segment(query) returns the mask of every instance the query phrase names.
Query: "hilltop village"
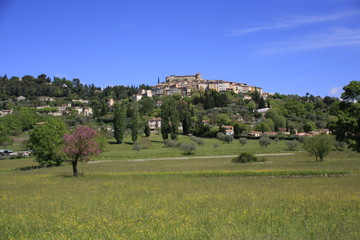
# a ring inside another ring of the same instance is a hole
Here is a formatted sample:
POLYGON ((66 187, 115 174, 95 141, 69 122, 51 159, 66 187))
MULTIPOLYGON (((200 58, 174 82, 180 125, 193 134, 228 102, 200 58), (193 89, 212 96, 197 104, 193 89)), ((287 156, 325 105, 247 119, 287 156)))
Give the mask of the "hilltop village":
POLYGON ((242 93, 243 94, 248 94, 257 91, 260 95, 266 99, 270 93, 263 92, 263 89, 260 87, 250 86, 244 83, 238 83, 221 80, 206 80, 202 78, 200 73, 193 75, 187 75, 181 76, 171 75, 167 77, 165 82, 159 83, 155 86, 150 87, 150 89, 141 91, 141 93, 134 96, 136 100, 141 99, 143 95, 148 97, 157 96, 169 96, 175 94, 179 94, 184 97, 189 96, 195 91, 202 91, 213 90, 219 92, 233 92, 236 94, 242 93))

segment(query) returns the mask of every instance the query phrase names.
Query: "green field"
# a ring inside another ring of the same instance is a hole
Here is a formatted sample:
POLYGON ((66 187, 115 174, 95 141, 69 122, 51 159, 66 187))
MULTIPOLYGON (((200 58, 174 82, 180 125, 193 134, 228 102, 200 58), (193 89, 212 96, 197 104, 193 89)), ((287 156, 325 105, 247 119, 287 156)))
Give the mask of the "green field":
MULTIPOLYGON (((151 138, 147 138, 143 137, 138 140, 143 147, 139 152, 132 150, 133 146, 130 137, 126 137, 124 144, 119 145, 115 144, 109 144, 106 151, 98 158, 95 160, 117 160, 134 159, 163 158, 180 157, 184 154, 176 148, 165 148, 161 136, 157 135, 152 135, 151 138)), ((243 147, 236 139, 231 143, 223 143, 216 139, 208 139, 204 138, 205 145, 199 146, 193 156, 210 156, 233 155, 237 155, 243 151, 260 154, 267 153, 279 153, 288 152, 284 141, 274 142, 268 147, 261 147, 256 140, 249 140, 247 144, 243 147)), ((179 142, 187 142, 191 141, 189 137, 185 136, 179 136, 179 142)), ((115 139, 109 142, 114 143, 115 139)), ((300 146, 297 150, 301 150, 300 146)))
MULTIPOLYGON (((293 156, 268 156, 266 162, 241 164, 231 163, 231 158, 190 159, 186 160, 121 161, 81 164, 80 169, 81 177, 73 178, 71 167, 66 164, 60 167, 26 170, 19 170, 36 164, 30 159, 0 160, 0 239, 360 239, 360 153, 346 152, 333 152, 322 162, 317 162, 305 152, 298 152, 293 156)), ((177 149, 164 148, 159 137, 152 136, 148 148, 136 153, 130 144, 119 145, 109 144, 108 151, 102 154, 97 160, 114 160, 184 157, 177 149)), ((242 148, 238 142, 212 147, 217 140, 207 139, 205 146, 200 146, 193 156, 233 155, 244 151, 256 153, 274 153, 287 152, 284 142, 275 143, 267 148, 262 148, 253 140, 242 148)))

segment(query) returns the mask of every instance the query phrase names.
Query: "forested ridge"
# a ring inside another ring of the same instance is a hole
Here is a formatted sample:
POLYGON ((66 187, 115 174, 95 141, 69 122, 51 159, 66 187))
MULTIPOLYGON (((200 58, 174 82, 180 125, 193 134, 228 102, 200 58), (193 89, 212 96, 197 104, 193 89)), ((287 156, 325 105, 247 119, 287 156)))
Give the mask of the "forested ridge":
POLYGON ((329 130, 335 135, 338 141, 346 141, 352 149, 359 151, 360 116, 359 98, 360 94, 360 81, 351 81, 349 85, 345 86, 342 98, 313 96, 309 92, 304 96, 280 94, 276 93, 264 99, 259 92, 237 94, 230 92, 204 91, 200 90, 192 92, 191 96, 183 97, 177 94, 164 97, 144 97, 139 101, 135 101, 132 96, 139 93, 141 89, 150 89, 147 85, 133 86, 109 86, 103 89, 90 84, 82 84, 79 79, 68 80, 64 78, 55 77, 51 80, 47 75, 41 74, 37 78, 27 75, 21 78, 4 76, 0 78, 0 110, 13 109, 13 114, 0 118, 0 131, 4 138, 32 129, 35 123, 53 117, 36 108, 44 105, 54 108, 68 104, 67 111, 61 117, 68 126, 85 125, 97 126, 112 131, 114 122, 120 122, 115 119, 116 106, 108 103, 109 98, 120 103, 124 110, 126 126, 121 128, 131 133, 135 142, 138 134, 143 134, 149 119, 163 117, 163 126, 161 130, 163 137, 175 139, 178 134, 191 134, 204 137, 215 137, 218 132, 225 132, 224 126, 232 126, 234 130, 234 136, 239 137, 252 131, 267 132, 276 132, 278 137, 282 137, 286 134, 292 136, 300 132, 309 133, 317 131, 329 130), (74 113, 74 107, 91 107, 93 115, 89 116, 74 113), (39 100, 40 95, 55 98, 50 101, 39 100), (89 100, 85 103, 71 101, 75 99, 89 100), (18 100, 18 96, 23 96, 26 100, 18 100), (265 108, 265 111, 258 111, 265 108))

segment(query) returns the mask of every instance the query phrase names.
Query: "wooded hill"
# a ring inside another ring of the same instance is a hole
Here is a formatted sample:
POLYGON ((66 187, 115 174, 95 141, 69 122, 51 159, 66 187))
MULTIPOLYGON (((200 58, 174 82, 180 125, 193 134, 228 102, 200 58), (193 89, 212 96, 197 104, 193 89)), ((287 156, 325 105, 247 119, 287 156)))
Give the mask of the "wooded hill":
POLYGON ((360 109, 358 100, 360 95, 360 81, 353 81, 348 85, 344 87, 343 102, 339 98, 314 96, 308 93, 304 96, 275 94, 265 99, 256 91, 246 97, 242 94, 236 94, 232 92, 200 91, 194 91, 191 96, 183 97, 175 94, 170 97, 146 97, 137 102, 130 97, 142 90, 150 87, 143 85, 137 87, 133 86, 114 86, 101 89, 93 85, 82 85, 79 79, 68 80, 55 77, 53 80, 43 74, 35 78, 28 75, 21 78, 15 77, 8 79, 6 75, 0 78, 0 110, 7 109, 14 109, 14 115, 0 118, 0 130, 4 136, 11 135, 31 128, 36 121, 46 120, 47 116, 37 114, 34 107, 45 105, 53 107, 71 103, 71 107, 79 106, 90 106, 93 110, 93 115, 88 118, 70 111, 61 116, 68 125, 73 126, 79 124, 100 126, 111 130, 114 117, 114 106, 108 104, 107 99, 121 100, 126 110, 126 129, 132 129, 133 119, 136 115, 139 129, 144 129, 149 119, 162 117, 162 112, 168 112, 174 114, 173 122, 178 122, 182 129, 179 134, 192 134, 205 137, 215 137, 217 132, 223 131, 222 126, 233 126, 235 137, 251 131, 270 132, 278 132, 279 137, 284 131, 292 134, 299 132, 310 132, 328 128, 341 141, 347 140, 350 146, 357 146, 356 142, 360 142, 359 136, 360 130, 360 109), (25 126, 12 124, 16 121, 9 119, 30 114, 32 116, 25 126), (54 101, 43 102, 38 99, 39 96, 53 97, 54 101), (74 99, 88 99, 88 103, 80 103, 70 102, 74 99), (16 101, 18 96, 24 96, 26 100, 16 101), (172 102, 169 106, 160 106, 164 102, 172 102), (270 108, 263 111, 257 109, 270 108), (170 106, 170 110, 164 108, 170 106))

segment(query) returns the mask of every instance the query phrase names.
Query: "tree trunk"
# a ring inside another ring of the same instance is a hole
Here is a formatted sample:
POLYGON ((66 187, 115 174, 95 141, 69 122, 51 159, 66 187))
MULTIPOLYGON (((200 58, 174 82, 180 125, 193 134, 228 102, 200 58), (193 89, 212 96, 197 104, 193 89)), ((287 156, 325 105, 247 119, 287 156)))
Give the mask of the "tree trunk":
POLYGON ((77 169, 77 165, 78 161, 76 160, 74 161, 72 161, 73 171, 73 176, 76 177, 77 177, 78 174, 77 169))

